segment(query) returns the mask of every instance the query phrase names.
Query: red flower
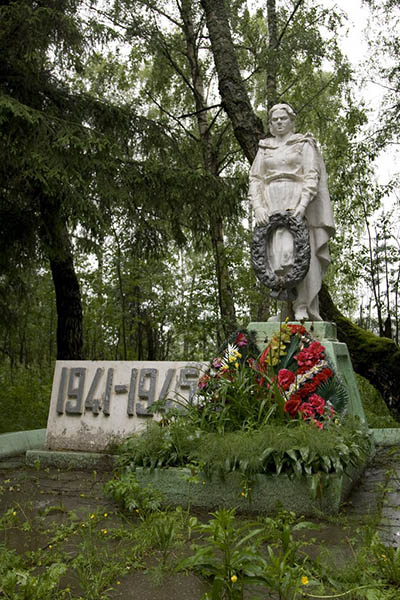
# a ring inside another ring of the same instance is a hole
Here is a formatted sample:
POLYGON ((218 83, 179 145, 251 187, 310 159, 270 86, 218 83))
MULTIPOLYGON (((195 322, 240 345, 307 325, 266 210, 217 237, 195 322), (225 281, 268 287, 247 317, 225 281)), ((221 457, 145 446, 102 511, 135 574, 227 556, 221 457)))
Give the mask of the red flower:
POLYGON ((297 414, 301 403, 301 400, 295 396, 291 396, 293 397, 285 403, 284 407, 284 411, 294 418, 297 414))
POLYGON ((300 394, 302 399, 304 399, 314 392, 317 386, 315 385, 314 381, 304 384, 299 391, 300 394))
POLYGON ((259 358, 259 360, 258 362, 261 369, 263 369, 265 366, 266 361, 269 351, 269 346, 267 346, 262 353, 259 358))
POLYGON ((295 381, 295 376, 293 372, 287 369, 281 369, 278 373, 278 381, 279 385, 284 389, 282 390, 287 390, 291 384, 295 381))
POLYGON ((307 330, 301 325, 292 324, 288 324, 288 328, 290 329, 292 335, 296 334, 305 335, 307 334, 307 330))
POLYGON ((317 420, 313 420, 312 423, 318 428, 322 430, 324 427, 323 423, 322 422, 317 420))
POLYGON ((299 411, 302 413, 303 419, 308 419, 306 418, 314 417, 315 413, 315 409, 314 408, 310 403, 305 403, 304 401, 299 408, 299 411))
POLYGON ((315 411, 320 415, 322 416, 324 413, 325 405, 325 401, 322 397, 317 394, 312 394, 309 398, 309 404, 314 407, 315 411))
POLYGON ((248 341, 247 338, 245 334, 241 332, 239 332, 236 337, 236 339, 235 344, 239 347, 241 347, 247 345, 248 341))
POLYGON ((299 367, 306 367, 308 369, 312 367, 320 361, 324 356, 324 347, 317 341, 313 341, 308 347, 304 348, 296 355, 293 357, 297 360, 299 367))
POLYGON ((201 389, 202 389, 206 388, 210 379, 210 377, 207 373, 200 378, 200 379, 198 383, 198 387, 201 389))

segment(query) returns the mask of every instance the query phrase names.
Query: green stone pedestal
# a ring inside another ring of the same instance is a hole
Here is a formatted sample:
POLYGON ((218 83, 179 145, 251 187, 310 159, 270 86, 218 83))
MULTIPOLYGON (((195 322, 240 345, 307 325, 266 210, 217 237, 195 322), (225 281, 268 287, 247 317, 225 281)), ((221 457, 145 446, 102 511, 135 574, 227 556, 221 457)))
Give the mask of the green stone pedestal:
MULTIPOLYGON (((337 340, 336 327, 335 323, 319 321, 320 322, 308 322, 302 323, 309 333, 316 339, 322 343, 326 350, 327 356, 331 362, 346 388, 349 395, 349 402, 348 413, 360 417, 361 420, 366 421, 365 413, 363 407, 360 396, 347 345, 337 340)), ((278 322, 253 322, 248 325, 248 330, 255 332, 258 346, 261 352, 271 340, 274 335, 278 332, 281 324, 278 322)), ((293 323, 300 324, 298 321, 293 323)))

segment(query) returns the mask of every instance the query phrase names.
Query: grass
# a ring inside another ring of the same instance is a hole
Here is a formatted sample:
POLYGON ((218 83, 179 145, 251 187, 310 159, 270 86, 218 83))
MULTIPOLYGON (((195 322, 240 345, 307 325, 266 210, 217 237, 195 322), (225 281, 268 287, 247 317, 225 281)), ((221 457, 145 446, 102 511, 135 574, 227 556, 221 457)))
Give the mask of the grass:
MULTIPOLYGON (((150 509, 153 499, 146 500, 146 489, 133 490, 131 495, 140 494, 129 510, 112 503, 102 490, 107 474, 67 473, 54 469, 29 470, 25 468, 0 471, 0 597, 9 600, 93 600, 174 598, 213 599, 265 598, 287 600, 326 596, 348 598, 352 600, 393 600, 398 597, 400 588, 400 550, 382 543, 376 534, 379 515, 363 524, 345 513, 324 524, 307 522, 300 516, 283 510, 273 517, 241 518, 232 510, 219 510, 212 514, 198 513, 176 507, 161 508, 157 503, 150 509), (62 488, 64 504, 58 500, 62 488)), ((383 505, 388 485, 379 490, 379 506, 383 505)))

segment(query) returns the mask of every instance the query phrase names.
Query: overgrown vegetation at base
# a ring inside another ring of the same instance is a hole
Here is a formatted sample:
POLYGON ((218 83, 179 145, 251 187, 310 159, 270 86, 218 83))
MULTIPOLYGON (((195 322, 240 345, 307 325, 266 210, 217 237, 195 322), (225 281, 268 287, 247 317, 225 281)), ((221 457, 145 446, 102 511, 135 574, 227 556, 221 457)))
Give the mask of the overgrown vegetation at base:
POLYGON ((184 467, 188 465, 195 465, 209 476, 237 471, 250 476, 255 473, 274 474, 286 473, 292 476, 312 475, 321 471, 327 473, 335 472, 340 473, 353 464, 359 464, 367 458, 371 450, 371 441, 367 434, 366 429, 358 420, 349 420, 343 425, 334 425, 324 431, 316 431, 307 424, 300 423, 292 427, 283 427, 279 425, 268 425, 257 431, 236 431, 223 434, 205 432, 189 426, 186 420, 182 418, 171 423, 169 427, 163 427, 156 423, 151 423, 143 434, 130 437, 120 447, 120 466, 123 471, 132 471, 139 465, 150 469, 166 467, 184 467))
POLYGON ((131 471, 138 467, 157 468, 190 466, 210 477, 238 471, 246 478, 258 474, 320 477, 325 474, 346 472, 350 467, 364 464, 371 451, 372 444, 365 426, 356 418, 344 417, 348 398, 346 390, 328 362, 323 345, 312 338, 302 325, 283 323, 259 357, 255 356, 251 336, 245 331, 236 332, 217 357, 212 360, 209 369, 200 379, 195 394, 186 401, 178 401, 180 412, 165 399, 154 405, 154 410, 163 410, 168 407, 160 422, 151 422, 144 433, 134 435, 120 446, 120 465, 123 472, 131 471))
MULTIPOLYGON (((98 473, 71 473, 71 480, 86 479, 86 489, 94 492, 76 494, 77 510, 67 510, 63 503, 51 501, 50 486, 65 479, 65 474, 53 469, 2 471, 0 462, 0 597, 6 600, 96 600, 170 598, 186 597, 195 600, 266 600, 296 600, 323 596, 348 598, 352 600, 397 600, 400 588, 400 550, 383 543, 375 533, 380 514, 376 513, 359 525, 344 514, 335 519, 335 523, 307 522, 299 515, 283 510, 273 517, 241 518, 232 510, 220 509, 209 515, 176 508, 161 509, 150 489, 131 486, 131 503, 120 510, 102 495, 98 473), (339 540, 342 559, 338 558, 338 545, 331 545, 333 535, 339 540)), ((378 505, 382 505, 386 491, 382 487, 378 505)))

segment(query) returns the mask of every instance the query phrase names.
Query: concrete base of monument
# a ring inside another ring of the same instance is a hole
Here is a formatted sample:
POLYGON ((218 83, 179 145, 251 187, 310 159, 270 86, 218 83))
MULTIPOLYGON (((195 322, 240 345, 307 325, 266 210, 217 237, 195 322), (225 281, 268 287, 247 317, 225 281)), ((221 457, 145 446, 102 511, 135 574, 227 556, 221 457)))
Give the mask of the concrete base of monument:
POLYGON ((57 451, 42 449, 26 450, 26 464, 33 467, 37 465, 41 468, 52 467, 59 468, 65 470, 90 470, 94 469, 103 470, 113 470, 116 466, 116 456, 111 454, 91 452, 71 451, 57 451))
POLYGON ((375 428, 369 430, 373 437, 374 441, 377 446, 393 446, 400 445, 400 428, 393 428, 379 429, 375 428))
MULTIPOLYGON (((316 321, 302 323, 309 333, 325 347, 328 358, 332 364, 347 390, 349 398, 348 414, 360 417, 361 421, 366 421, 365 414, 347 346, 337 340, 336 326, 333 322, 316 321)), ((279 330, 280 322, 253 322, 248 325, 248 330, 255 332, 258 346, 261 352, 279 330)), ((298 321, 293 323, 300 324, 298 321)))
MULTIPOLYGON (((221 507, 230 508, 235 507, 240 513, 252 513, 273 514, 282 506, 286 509, 307 516, 326 514, 337 514, 341 505, 349 494, 353 486, 361 477, 366 466, 366 462, 356 467, 351 467, 348 473, 342 475, 332 474, 328 476, 316 499, 313 498, 311 477, 291 478, 287 475, 255 475, 251 488, 250 499, 242 496, 243 480, 239 473, 228 473, 224 479, 216 477, 210 480, 200 474, 198 483, 190 482, 192 472, 188 469, 172 468, 151 470, 137 467, 136 474, 138 482, 143 486, 150 484, 162 493, 166 505, 190 506, 194 508, 211 511, 221 507)), ((116 457, 108 454, 64 451, 27 450, 26 461, 29 466, 40 465, 40 468, 55 467, 65 470, 69 469, 82 470, 110 470, 116 466, 116 457)))
POLYGON ((157 469, 152 472, 146 469, 137 469, 136 476, 141 485, 150 484, 164 495, 166 504, 185 506, 211 511, 221 507, 230 508, 235 507, 240 513, 249 513, 274 514, 280 507, 307 516, 314 516, 323 513, 331 515, 338 513, 341 505, 349 494, 352 487, 361 477, 366 465, 364 463, 356 468, 352 467, 348 474, 339 475, 335 474, 329 475, 317 498, 313 498, 311 477, 291 478, 287 475, 254 475, 249 499, 243 496, 243 480, 240 474, 236 472, 227 474, 223 480, 216 477, 210 480, 200 475, 200 483, 192 483, 188 480, 191 474, 189 470, 172 468, 166 469, 157 469))

